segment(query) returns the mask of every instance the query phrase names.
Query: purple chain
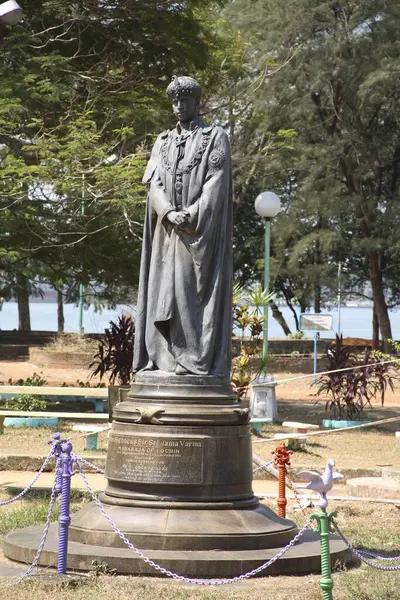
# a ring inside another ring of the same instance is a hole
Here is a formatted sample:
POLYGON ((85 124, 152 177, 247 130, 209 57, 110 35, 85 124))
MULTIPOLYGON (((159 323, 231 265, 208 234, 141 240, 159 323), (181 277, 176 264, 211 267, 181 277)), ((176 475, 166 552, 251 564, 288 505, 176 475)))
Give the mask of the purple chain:
POLYGON ((51 459, 53 455, 53 448, 52 448, 40 469, 30 484, 21 492, 17 495, 5 501, 0 502, 0 507, 8 505, 18 500, 24 496, 31 489, 45 469, 51 459))
POLYGON ((72 455, 74 459, 78 460, 87 466, 93 469, 99 473, 104 474, 105 474, 105 470, 98 467, 92 463, 74 453, 72 455))
POLYGON ((51 522, 53 509, 57 496, 56 485, 57 487, 57 478, 58 470, 59 466, 57 464, 56 470, 56 474, 53 486, 45 525, 41 540, 36 554, 34 559, 32 563, 28 569, 18 578, 14 577, 16 581, 0 584, 0 587, 11 587, 20 583, 31 574, 33 570, 37 565, 39 561, 42 551, 46 541, 49 529, 51 522))
POLYGON ((123 533, 113 522, 106 512, 102 504, 89 483, 78 461, 77 468, 83 479, 95 503, 112 528, 122 541, 138 556, 151 567, 163 574, 176 580, 180 580, 189 583, 193 583, 198 585, 211 586, 217 586, 231 584, 252 577, 268 567, 281 557, 292 547, 296 544, 310 524, 310 519, 302 528, 290 542, 287 546, 281 549, 278 554, 262 565, 255 569, 242 575, 227 579, 207 580, 189 578, 172 572, 162 567, 146 556, 127 539, 123 533))
POLYGON ((335 528, 337 532, 341 538, 347 546, 361 561, 378 570, 390 572, 388 571, 400 571, 400 565, 390 566, 385 566, 377 564, 370 560, 365 557, 363 553, 362 553, 352 545, 350 541, 344 536, 334 518, 332 521, 335 528))

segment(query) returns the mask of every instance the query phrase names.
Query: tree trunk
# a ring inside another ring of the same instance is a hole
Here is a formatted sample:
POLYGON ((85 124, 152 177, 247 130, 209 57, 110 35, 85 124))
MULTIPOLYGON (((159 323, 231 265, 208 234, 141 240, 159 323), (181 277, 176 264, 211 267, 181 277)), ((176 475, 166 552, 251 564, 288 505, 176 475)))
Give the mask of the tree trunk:
POLYGON ((64 314, 63 299, 63 295, 61 291, 57 289, 57 323, 58 331, 59 333, 63 333, 65 324, 64 314))
POLYGON ((320 313, 321 311, 321 289, 319 285, 315 285, 314 292, 314 312, 316 313, 320 313))
POLYGON ((300 325, 299 320, 296 309, 294 307, 290 300, 287 297, 286 300, 287 305, 293 314, 293 315, 295 322, 296 331, 300 331, 300 325))
POLYGON ((30 311, 29 304, 29 288, 28 279, 22 275, 17 275, 17 291, 18 313, 18 329, 21 331, 31 331, 30 311))
POLYGON ((306 313, 307 311, 308 306, 306 302, 299 299, 300 309, 301 313, 306 313))
POLYGON ((392 338, 391 326, 388 309, 385 298, 383 288, 382 273, 378 253, 374 251, 370 251, 368 254, 368 264, 371 282, 374 306, 376 313, 383 342, 385 352, 391 352, 391 346, 388 340, 392 338))
MULTIPOLYGON (((315 284, 314 291, 314 313, 321 313, 321 293, 320 276, 318 273, 318 280, 315 284)), ((315 263, 318 267, 322 264, 321 249, 321 244, 318 238, 315 243, 315 263)), ((323 217, 319 216, 318 223, 318 229, 321 230, 322 226, 322 218, 323 217)))
POLYGON ((379 348, 379 324, 376 311, 375 304, 374 303, 373 307, 372 332, 373 330, 372 339, 372 349, 374 350, 378 350, 379 348))
POLYGON ((273 316, 280 325, 284 331, 285 335, 290 335, 291 331, 283 315, 276 304, 273 302, 271 302, 270 305, 272 312, 273 316))

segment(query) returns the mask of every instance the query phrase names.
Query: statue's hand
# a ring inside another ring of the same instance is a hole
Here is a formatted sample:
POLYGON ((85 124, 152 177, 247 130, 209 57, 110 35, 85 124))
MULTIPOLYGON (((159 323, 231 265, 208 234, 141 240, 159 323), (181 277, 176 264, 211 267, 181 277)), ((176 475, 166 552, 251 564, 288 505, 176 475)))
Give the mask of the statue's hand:
POLYGON ((172 224, 179 226, 187 222, 189 215, 189 213, 185 210, 183 211, 172 211, 167 214, 166 217, 172 224))

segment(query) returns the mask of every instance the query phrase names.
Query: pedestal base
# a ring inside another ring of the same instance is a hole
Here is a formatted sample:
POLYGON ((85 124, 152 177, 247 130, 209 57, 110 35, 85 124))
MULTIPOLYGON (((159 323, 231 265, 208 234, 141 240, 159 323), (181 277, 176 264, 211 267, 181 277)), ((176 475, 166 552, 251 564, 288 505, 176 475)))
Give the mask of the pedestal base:
MULTIPOLYGON (((298 533, 295 523, 279 517, 255 498, 252 489, 252 450, 248 408, 237 403, 228 381, 213 377, 180 376, 156 372, 140 373, 125 400, 116 405, 109 440, 106 470, 107 486, 101 497, 106 512, 119 530, 148 557, 165 568, 184 576, 195 577, 233 577, 254 569, 276 555, 298 533)), ((71 517, 68 568, 89 570, 93 560, 101 560, 120 573, 139 574, 159 574, 126 547, 93 502, 71 517)), ((319 538, 308 531, 298 544, 268 570, 269 574, 309 573, 320 570, 319 538)), ((4 552, 9 558, 26 562, 32 560, 40 541, 42 528, 34 527, 10 533, 4 541, 4 552)), ((43 565, 56 566, 57 528, 53 526, 41 560, 43 565)), ((343 542, 335 539, 332 544, 332 560, 348 563, 351 557, 343 542)))
MULTIPOLYGON (((184 576, 199 578, 228 578, 237 576, 257 568, 278 553, 281 547, 267 549, 234 551, 214 549, 201 551, 177 550, 143 550, 146 556, 163 567, 184 576)), ((93 560, 102 561, 111 568, 115 568, 119 574, 160 576, 160 574, 127 548, 113 548, 70 542, 68 550, 68 570, 91 570, 93 560)), ((320 547, 319 538, 308 530, 297 544, 267 569, 261 572, 259 576, 319 573, 320 569, 320 547)), ((5 555, 10 559, 28 564, 32 562, 41 538, 43 527, 35 526, 12 532, 6 536, 3 545, 5 555)), ((57 525, 52 525, 39 564, 53 567, 57 567, 57 548, 58 544, 57 525)), ((355 564, 350 552, 336 536, 332 536, 330 544, 332 568, 339 562, 346 565, 355 564)))

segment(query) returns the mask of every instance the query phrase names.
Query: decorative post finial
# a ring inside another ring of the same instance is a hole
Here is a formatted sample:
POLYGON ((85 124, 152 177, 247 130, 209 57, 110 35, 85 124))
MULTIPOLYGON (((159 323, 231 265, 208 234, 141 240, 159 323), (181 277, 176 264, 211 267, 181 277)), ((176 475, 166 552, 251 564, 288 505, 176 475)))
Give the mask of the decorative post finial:
POLYGON ((285 518, 286 516, 286 507, 287 503, 286 494, 286 466, 290 464, 290 457, 294 452, 290 450, 287 450, 284 442, 283 442, 277 446, 277 447, 272 453, 275 457, 274 465, 278 467, 278 475, 279 473, 278 482, 278 516, 285 518))

